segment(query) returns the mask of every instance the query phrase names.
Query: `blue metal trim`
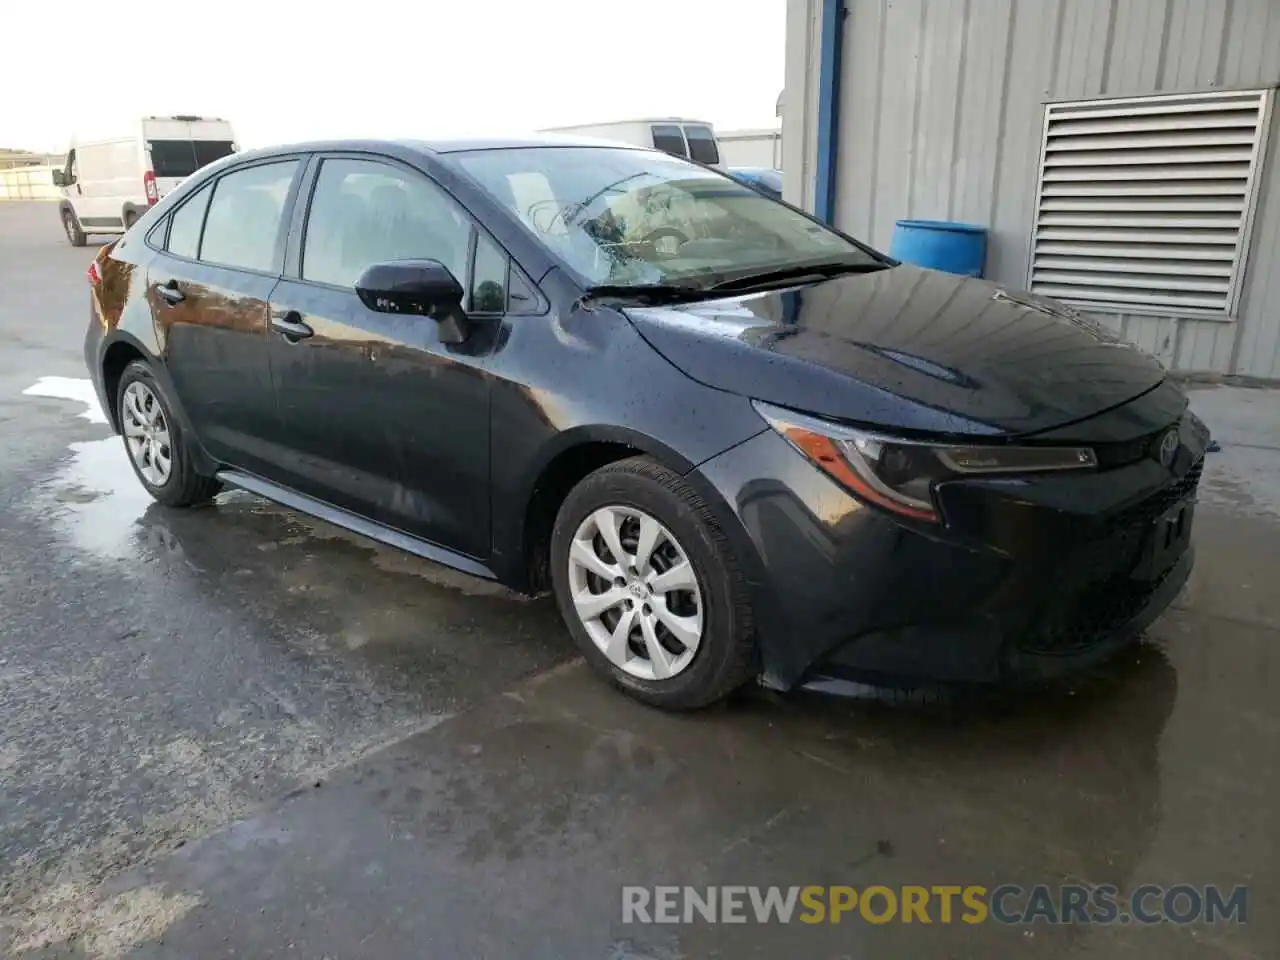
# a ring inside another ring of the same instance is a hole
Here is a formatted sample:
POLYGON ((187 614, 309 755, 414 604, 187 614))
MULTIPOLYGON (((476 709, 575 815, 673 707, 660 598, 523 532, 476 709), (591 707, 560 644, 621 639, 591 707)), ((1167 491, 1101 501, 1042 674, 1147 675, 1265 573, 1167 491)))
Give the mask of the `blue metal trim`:
POLYGON ((836 176, 839 142, 838 133, 842 63, 844 7, 843 0, 822 0, 817 147, 817 168, 815 180, 815 215, 826 223, 834 223, 836 202, 836 176))

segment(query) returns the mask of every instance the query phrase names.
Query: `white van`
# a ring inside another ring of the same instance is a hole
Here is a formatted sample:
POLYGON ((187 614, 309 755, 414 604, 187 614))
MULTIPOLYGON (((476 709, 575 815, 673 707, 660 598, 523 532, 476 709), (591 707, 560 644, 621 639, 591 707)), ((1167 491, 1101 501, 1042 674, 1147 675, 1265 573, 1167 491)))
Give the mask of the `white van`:
POLYGON ((237 151, 232 128, 226 120, 193 116, 143 117, 132 130, 123 130, 116 136, 73 141, 63 170, 53 170, 54 183, 63 189, 59 212, 67 237, 73 246, 84 246, 88 234, 122 234, 153 204, 197 170, 237 151))
POLYGON ((712 125, 704 121, 681 118, 659 118, 547 128, 538 132, 546 133, 562 133, 622 142, 656 149, 705 164, 718 167, 722 165, 717 140, 712 125))

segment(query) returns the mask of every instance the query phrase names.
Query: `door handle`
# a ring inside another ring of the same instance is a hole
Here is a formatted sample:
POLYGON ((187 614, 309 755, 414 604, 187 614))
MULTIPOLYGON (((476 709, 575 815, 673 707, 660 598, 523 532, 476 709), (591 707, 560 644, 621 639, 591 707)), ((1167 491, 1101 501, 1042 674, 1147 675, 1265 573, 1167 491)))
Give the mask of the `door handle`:
POLYGON ((156 287, 156 294, 170 304, 178 304, 185 300, 185 295, 175 279, 170 279, 166 283, 160 284, 156 287))
POLYGON ((271 327, 290 342, 296 342, 314 335, 311 327, 302 321, 300 313, 295 310, 285 310, 283 311, 273 311, 271 315, 271 327))

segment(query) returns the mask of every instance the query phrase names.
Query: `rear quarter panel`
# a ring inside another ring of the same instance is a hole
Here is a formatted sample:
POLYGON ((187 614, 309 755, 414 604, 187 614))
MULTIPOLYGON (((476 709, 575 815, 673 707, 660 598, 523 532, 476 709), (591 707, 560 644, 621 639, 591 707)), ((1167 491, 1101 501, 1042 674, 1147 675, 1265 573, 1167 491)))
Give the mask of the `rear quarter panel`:
POLYGON ((157 377, 178 408, 174 411, 184 426, 189 424, 163 363, 163 346, 156 327, 148 298, 147 268, 152 256, 139 228, 128 235, 103 246, 94 257, 103 282, 90 290, 92 313, 91 323, 97 325, 96 348, 85 358, 104 403, 104 408, 113 429, 118 429, 112 382, 105 369, 123 352, 139 355, 150 363, 157 377))

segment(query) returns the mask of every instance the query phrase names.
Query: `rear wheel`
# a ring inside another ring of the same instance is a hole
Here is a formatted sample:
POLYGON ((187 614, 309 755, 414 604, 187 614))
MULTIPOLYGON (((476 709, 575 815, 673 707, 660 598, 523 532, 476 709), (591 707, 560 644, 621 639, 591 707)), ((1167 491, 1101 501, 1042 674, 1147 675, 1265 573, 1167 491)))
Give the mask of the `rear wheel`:
POLYGON ((221 484, 216 479, 198 474, 184 436, 151 369, 144 361, 134 360, 126 367, 121 377, 117 399, 117 413, 125 448, 138 479, 157 501, 173 507, 185 507, 208 501, 220 490, 221 484))
POLYGON ((62 214, 62 221, 66 235, 71 245, 77 247, 84 247, 87 242, 87 236, 81 228, 73 211, 65 208, 62 214))
POLYGON ((670 709, 693 709, 719 700, 749 680, 756 672, 753 624, 743 573, 704 500, 679 475, 645 456, 607 465, 584 479, 567 497, 558 514, 552 537, 552 577, 560 612, 588 662, 614 684, 644 702, 670 709))

